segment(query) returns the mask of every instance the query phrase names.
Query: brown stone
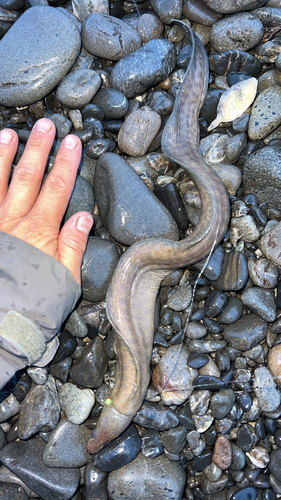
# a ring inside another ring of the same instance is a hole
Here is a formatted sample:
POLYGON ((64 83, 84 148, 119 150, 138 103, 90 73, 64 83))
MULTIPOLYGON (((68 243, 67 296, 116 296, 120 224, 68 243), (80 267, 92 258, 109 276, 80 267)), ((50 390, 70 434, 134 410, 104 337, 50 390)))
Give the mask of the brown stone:
POLYGON ((281 386, 281 344, 280 344, 271 348, 267 359, 268 368, 271 373, 277 384, 281 386))
POLYGON ((214 448, 214 452, 212 460, 221 470, 225 470, 229 468, 231 464, 232 458, 232 450, 230 442, 224 435, 220 435, 217 439, 214 448))

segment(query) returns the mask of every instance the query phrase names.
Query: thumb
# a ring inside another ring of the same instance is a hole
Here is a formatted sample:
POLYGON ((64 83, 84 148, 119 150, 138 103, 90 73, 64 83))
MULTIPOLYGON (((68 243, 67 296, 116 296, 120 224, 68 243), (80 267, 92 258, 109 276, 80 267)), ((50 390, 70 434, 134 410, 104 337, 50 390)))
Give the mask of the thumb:
POLYGON ((81 285, 81 265, 83 256, 86 249, 87 242, 89 233, 94 222, 91 214, 87 212, 80 212, 75 214, 69 219, 67 221, 62 228, 58 238, 58 249, 59 261, 72 272, 73 275, 78 284, 81 285))

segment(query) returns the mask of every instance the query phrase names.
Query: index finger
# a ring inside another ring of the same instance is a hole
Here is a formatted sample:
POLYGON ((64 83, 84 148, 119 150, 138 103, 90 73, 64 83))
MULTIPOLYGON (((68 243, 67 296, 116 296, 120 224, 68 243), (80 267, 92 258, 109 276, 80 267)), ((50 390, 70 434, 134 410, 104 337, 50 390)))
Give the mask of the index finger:
POLYGON ((30 213, 30 217, 40 214, 40 218, 43 223, 59 230, 60 224, 67 207, 71 195, 73 190, 81 157, 82 147, 80 139, 73 135, 68 135, 63 141, 58 152, 55 163, 44 184, 36 202, 33 207, 30 213))

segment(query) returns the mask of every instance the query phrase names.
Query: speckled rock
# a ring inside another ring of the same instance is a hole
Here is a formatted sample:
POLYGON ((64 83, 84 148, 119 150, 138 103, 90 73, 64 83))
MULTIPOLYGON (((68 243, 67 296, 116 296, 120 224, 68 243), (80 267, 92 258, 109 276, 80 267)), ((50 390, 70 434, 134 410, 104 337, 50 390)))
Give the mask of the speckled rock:
POLYGON ((133 112, 127 117, 118 134, 118 147, 127 154, 136 157, 143 156, 148 150, 154 138, 157 134, 161 125, 161 118, 157 113, 147 106, 145 106, 140 109, 133 112))
POLYGON ((89 389, 79 389, 76 385, 69 383, 65 383, 59 391, 59 396, 62 409, 66 416, 69 421, 73 424, 79 425, 85 421, 89 415, 95 403, 95 397, 93 392, 89 389))
POLYGON ((0 423, 5 422, 11 418, 13 416, 19 413, 20 407, 19 401, 16 398, 13 394, 10 394, 1 402, 0 407, 0 423))
POLYGON ((81 109, 93 99, 101 84, 101 78, 98 73, 90 69, 78 69, 71 72, 63 78, 56 90, 56 99, 64 106, 71 109, 81 109))
POLYGON ((280 242, 281 238, 281 222, 275 226, 271 230, 265 233, 260 242, 262 251, 266 257, 272 261, 280 268, 281 266, 280 242))
POLYGON ((126 245, 130 245, 139 240, 154 237, 169 238, 167 239, 178 240, 179 236, 179 232, 176 224, 173 218, 161 202, 156 198, 148 187, 142 182, 134 171, 123 158, 113 153, 107 153, 102 156, 97 163, 95 172, 94 187, 98 206, 101 218, 112 237, 121 243, 126 245))
POLYGON ((110 473, 108 479, 108 489, 111 500, 119 500, 122 498, 136 498, 139 500, 153 500, 156 498, 161 498, 161 500, 181 500, 184 488, 186 476, 184 470, 178 463, 170 461, 163 455, 152 460, 146 458, 140 453, 134 461, 118 470, 110 473))
POLYGON ((249 12, 243 13, 235 14, 218 21, 212 26, 211 35, 211 43, 217 53, 233 49, 239 49, 243 51, 249 50, 257 45, 261 40, 263 36, 263 26, 260 20, 256 16, 249 12))
POLYGON ((252 108, 252 112, 250 118, 248 132, 249 138, 253 140, 258 140, 263 139, 278 127, 281 122, 281 90, 279 86, 275 85, 266 89, 260 93, 256 99, 252 108))
POLYGON ((154 371, 152 377, 153 384, 156 390, 160 392, 163 403, 169 405, 174 404, 178 405, 183 403, 193 391, 192 383, 198 372, 186 365, 189 354, 187 348, 179 345, 175 345, 168 348, 154 371))
POLYGON ((136 97, 152 86, 164 80, 173 70, 176 64, 176 55, 174 47, 170 41, 162 39, 159 39, 150 41, 132 54, 125 57, 116 64, 111 74, 111 79, 112 87, 123 93, 127 98, 136 97))
POLYGON ((243 185, 245 194, 250 193, 254 194, 257 196, 259 203, 267 202, 270 208, 281 209, 280 193, 281 185, 281 150, 279 147, 267 146, 250 155, 244 164, 243 173, 243 185))
POLYGON ((116 245, 110 241, 95 237, 90 237, 88 241, 87 248, 82 261, 82 283, 83 299, 95 302, 105 299, 106 292, 114 270, 119 260, 119 254, 116 245))
POLYGON ((169 25, 173 19, 181 19, 182 13, 182 2, 179 0, 151 0, 151 6, 153 10, 157 13, 159 17, 164 23, 169 25))
POLYGON ((229 468, 231 464, 232 458, 232 450, 230 442, 225 435, 220 435, 217 439, 215 444, 213 458, 212 457, 213 462, 222 470, 225 470, 229 468))
POLYGON ((205 4, 216 12, 223 14, 232 14, 240 11, 247 10, 251 10, 257 8, 262 5, 266 3, 266 0, 204 0, 205 4))
POLYGON ((79 52, 81 43, 80 33, 74 22, 59 10, 52 7, 38 6, 27 10, 9 30, 1 41, 0 52, 0 103, 7 106, 22 106, 37 102, 54 88, 68 72, 72 66, 79 52))
POLYGON ((257 259, 248 259, 249 275, 255 285, 265 288, 274 288, 277 286, 278 276, 278 267, 269 260, 265 258, 257 259))
POLYGON ((89 52, 95 56, 110 60, 118 61, 118 60, 135 51, 140 47, 142 42, 141 37, 137 30, 135 29, 127 23, 115 17, 100 13, 91 13, 86 19, 82 27, 82 43, 84 48, 89 52))
POLYGON ((277 389, 273 378, 269 370, 264 366, 256 369, 254 373, 254 378, 253 385, 254 391, 258 399, 260 407, 263 411, 268 412, 273 412, 279 407, 281 399, 279 390, 277 389))

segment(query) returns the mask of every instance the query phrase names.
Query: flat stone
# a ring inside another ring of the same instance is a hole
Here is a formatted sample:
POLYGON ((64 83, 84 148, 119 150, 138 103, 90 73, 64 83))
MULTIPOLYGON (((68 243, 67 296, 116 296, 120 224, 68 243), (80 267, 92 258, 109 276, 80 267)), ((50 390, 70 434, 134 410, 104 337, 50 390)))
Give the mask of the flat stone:
POLYGON ((214 251, 208 261, 208 257, 196 263, 194 267, 200 271, 204 270, 203 274, 206 278, 210 280, 214 280, 218 279, 222 271, 222 267, 224 258, 224 250, 220 244, 214 251))
POLYGON ((248 280, 248 263, 246 255, 239 251, 234 252, 226 252, 224 258, 221 275, 217 280, 212 282, 212 284, 216 289, 224 291, 236 291, 244 288, 248 280))
POLYGON ((7 106, 25 106, 38 101, 51 92, 72 67, 79 52, 81 43, 80 32, 72 20, 58 9, 52 7, 36 6, 25 11, 9 30, 1 41, 0 52, 0 104, 7 106))
POLYGON ((66 419, 60 421, 56 428, 49 434, 49 438, 43 454, 43 462, 49 467, 67 467, 65 468, 81 467, 85 465, 91 458, 86 449, 87 443, 91 435, 91 431, 84 425, 76 425, 70 422, 66 419))
POLYGON ((184 470, 178 463, 170 461, 163 455, 152 460, 146 458, 140 453, 137 458, 129 464, 116 471, 111 472, 108 477, 108 487, 109 495, 112 500, 119 500, 121 496, 125 498, 136 498, 139 500, 155 500, 155 498, 160 498, 163 500, 179 500, 182 498, 186 477, 184 470))
POLYGON ((176 224, 173 218, 169 212, 153 194, 149 188, 145 185, 134 171, 123 158, 113 153, 103 154, 97 163, 95 172, 94 185, 97 203, 101 218, 112 237, 121 243, 126 245, 130 245, 139 240, 153 237, 164 238, 175 240, 179 240, 179 232, 176 224))
POLYGON ((230 389, 226 389, 220 391, 212 396, 211 401, 211 407, 212 413, 215 419, 221 419, 225 417, 231 410, 235 402, 235 396, 234 392, 230 389))
POLYGON ((155 430, 162 431, 175 427, 179 424, 179 420, 176 414, 173 410, 160 407, 152 403, 145 402, 135 416, 133 422, 142 427, 155 430))
POLYGON ((268 324, 264 320, 260 318, 256 315, 252 313, 243 316, 236 322, 230 325, 227 325, 224 330, 224 338, 229 342, 231 346, 237 349, 242 351, 246 351, 259 344, 266 336, 268 328, 268 324))
POLYGON ((69 500, 75 493, 79 484, 80 478, 80 473, 79 469, 71 468, 55 468, 47 467, 43 461, 43 455, 45 447, 45 443, 40 439, 32 439, 25 441, 19 441, 8 444, 0 453, 0 458, 3 464, 19 477, 24 483, 44 500, 69 500))
POLYGON ((108 286, 119 259, 119 254, 116 245, 111 241, 95 237, 90 237, 87 246, 82 263, 82 283, 83 299, 95 302, 103 300, 105 298, 108 286))
POLYGON ((161 436, 161 441, 166 450, 170 452, 171 453, 181 453, 186 443, 186 439, 187 431, 185 427, 183 426, 177 426, 176 428, 166 431, 163 432, 161 436))
POLYGON ((105 59, 117 61, 123 58, 132 52, 135 52, 141 46, 142 40, 139 32, 127 23, 115 17, 96 12, 89 15, 86 19, 82 27, 82 43, 84 48, 93 55, 105 59))
POLYGON ((230 297, 228 304, 225 307, 221 314, 217 317, 217 321, 222 324, 228 325, 234 323, 239 320, 242 316, 244 307, 242 301, 237 297, 230 297))
POLYGON ((59 420, 60 414, 60 405, 58 395, 56 389, 55 382, 52 376, 49 376, 46 384, 34 386, 29 392, 22 403, 18 423, 18 435, 20 439, 27 439, 31 436, 39 431, 49 431, 55 428, 59 420))
POLYGON ((136 157, 143 156, 148 150, 153 140, 159 131, 161 124, 161 118, 157 113, 147 106, 145 106, 129 114, 121 128, 118 135, 118 147, 127 154, 136 157))

